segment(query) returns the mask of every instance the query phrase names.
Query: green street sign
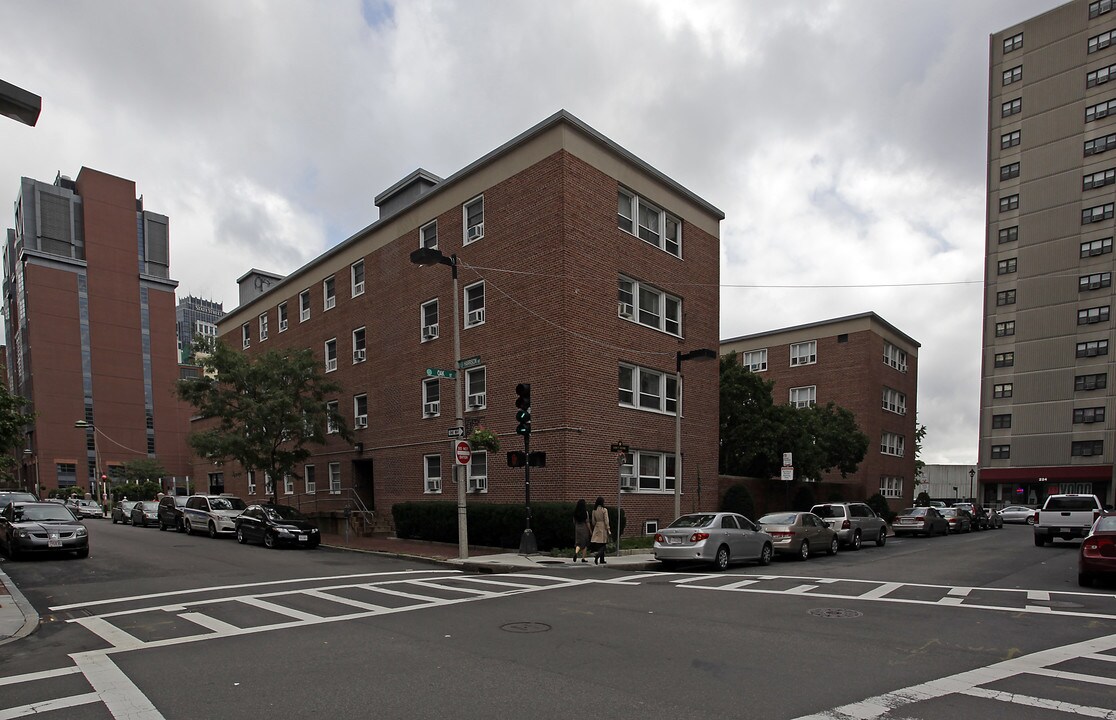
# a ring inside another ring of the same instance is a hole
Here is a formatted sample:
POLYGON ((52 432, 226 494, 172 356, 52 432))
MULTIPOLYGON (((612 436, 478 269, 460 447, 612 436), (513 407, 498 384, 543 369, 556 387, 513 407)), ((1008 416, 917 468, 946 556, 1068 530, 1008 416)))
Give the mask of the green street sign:
POLYGON ((426 375, 432 377, 453 379, 456 378, 456 370, 448 370, 433 368, 426 368, 426 375))
POLYGON ((482 363, 480 355, 468 358, 460 359, 457 364, 459 369, 466 369, 480 365, 482 363))

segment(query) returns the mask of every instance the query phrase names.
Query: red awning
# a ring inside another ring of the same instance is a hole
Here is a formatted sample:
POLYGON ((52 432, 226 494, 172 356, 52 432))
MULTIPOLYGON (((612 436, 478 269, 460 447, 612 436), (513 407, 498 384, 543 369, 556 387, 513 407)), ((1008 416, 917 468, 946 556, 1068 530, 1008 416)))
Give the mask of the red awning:
POLYGON ((1098 465, 1092 466, 1021 467, 1001 468, 982 468, 979 473, 979 479, 981 483, 1002 482, 1016 483, 1050 481, 1103 481, 1112 479, 1113 465, 1098 465))

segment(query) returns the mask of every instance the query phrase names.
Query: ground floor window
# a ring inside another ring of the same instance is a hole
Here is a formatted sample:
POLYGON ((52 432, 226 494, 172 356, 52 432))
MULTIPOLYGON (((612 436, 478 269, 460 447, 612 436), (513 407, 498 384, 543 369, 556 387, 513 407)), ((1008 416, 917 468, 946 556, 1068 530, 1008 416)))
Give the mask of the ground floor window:
POLYGON ((470 492, 487 492, 487 453, 483 451, 479 452, 474 451, 471 458, 468 468, 468 472, 467 487, 470 492))
POLYGON ((621 466, 620 474, 626 476, 635 476, 635 490, 642 492, 673 492, 675 485, 675 463, 673 453, 662 453, 647 451, 635 451, 626 455, 621 466))
POLYGON ((289 474, 284 474, 284 494, 288 495, 292 495, 294 492, 294 478, 289 474))
POLYGON ((314 465, 306 465, 304 468, 304 475, 305 493, 310 494, 316 494, 316 470, 314 465))
POLYGON ((220 472, 216 473, 208 473, 209 487, 209 494, 220 494, 224 492, 224 477, 223 473, 220 472))
POLYGON ((247 494, 251 496, 256 494, 257 489, 255 477, 255 471, 250 470, 246 472, 247 484, 247 494))
POLYGON ((328 466, 330 490, 330 494, 340 494, 341 490, 341 474, 340 463, 336 462, 331 462, 328 466))
POLYGON ((441 460, 440 455, 424 455, 424 484, 426 493, 441 493, 441 460))
POLYGON ((898 477, 882 476, 880 486, 880 494, 887 498, 902 498, 902 479, 898 477))
POLYGON ((76 484, 76 464, 72 463, 58 463, 56 466, 56 475, 57 487, 61 488, 66 487, 74 487, 76 484))

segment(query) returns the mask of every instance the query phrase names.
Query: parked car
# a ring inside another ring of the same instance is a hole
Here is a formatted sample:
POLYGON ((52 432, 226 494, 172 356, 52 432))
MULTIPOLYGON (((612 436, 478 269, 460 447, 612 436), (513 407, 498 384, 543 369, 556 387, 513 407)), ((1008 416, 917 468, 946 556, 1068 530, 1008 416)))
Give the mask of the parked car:
POLYGON ((157 514, 158 527, 162 532, 172 527, 178 532, 185 532, 184 515, 183 510, 187 500, 187 496, 175 495, 165 495, 159 502, 157 514))
POLYGON ((1002 529, 1004 524, 1003 518, 998 510, 994 509, 986 510, 988 529, 1002 529))
POLYGON ((726 512, 708 512, 682 515, 655 535, 653 552, 655 559, 668 566, 684 561, 713 563, 721 571, 734 562, 754 561, 761 565, 767 565, 771 562, 773 550, 772 538, 744 516, 726 512))
POLYGON ((837 532, 830 528, 823 519, 810 512, 779 512, 762 516, 758 522, 760 529, 768 533, 772 538, 773 548, 776 553, 796 555, 801 560, 807 560, 810 555, 824 549, 827 554, 832 555, 838 551, 839 543, 837 532))
POLYGON ((904 510, 898 515, 892 525, 893 532, 898 536, 909 534, 930 536, 936 534, 947 534, 949 530, 948 522, 940 513, 939 509, 931 507, 912 507, 904 510))
POLYGON ((234 519, 248 507, 240 498, 229 495, 192 495, 187 500, 183 510, 184 517, 183 521, 185 532, 190 535, 195 531, 205 530, 212 539, 222 534, 234 534, 236 530, 234 519))
POLYGON ((103 519, 105 516, 103 509, 96 501, 84 499, 71 499, 65 504, 77 518, 92 518, 103 519))
POLYGON ((868 504, 857 502, 819 504, 812 507, 810 511, 827 522, 830 528, 837 532, 839 542, 853 550, 859 550, 863 541, 874 541, 877 546, 883 546, 886 541, 887 529, 886 522, 875 513, 868 504))
POLYGON ((967 511, 972 516, 973 529, 978 531, 988 529, 988 517, 984 509, 981 505, 968 502, 955 502, 952 507, 967 511))
POLYGON ((971 515, 967 511, 954 507, 952 508, 943 508, 939 510, 940 514, 945 518, 948 524, 948 531, 956 533, 971 532, 973 520, 971 515))
POLYGON ((1116 575, 1116 515, 1107 515, 1097 519, 1091 528, 1089 535, 1082 542, 1079 552, 1078 575, 1078 584, 1083 587, 1090 587, 1096 577, 1116 575))
POLYGON ((111 517, 113 524, 120 522, 126 524, 131 523, 131 511, 137 501, 129 501, 125 500, 117 503, 112 510, 111 517))
POLYGON ((38 502, 39 500, 34 494, 24 491, 0 490, 0 511, 11 502, 38 502))
POLYGON ((1093 494, 1056 494, 1047 496, 1043 506, 1036 514, 1036 521, 1033 526, 1034 542, 1036 546, 1041 547, 1059 538, 1067 540, 1086 537, 1098 519, 1106 514, 1111 508, 1102 505, 1100 500, 1093 494))
POLYGON ((56 503, 24 502, 10 502, 0 514, 0 545, 11 560, 15 560, 25 553, 55 553, 72 552, 82 558, 89 556, 88 531, 69 509, 56 503))
POLYGON ((282 545, 293 545, 311 548, 317 547, 321 541, 319 528, 308 518, 296 509, 285 505, 255 504, 249 506, 233 520, 238 543, 259 542, 269 548, 276 548, 282 545))
POLYGON ((1026 506, 1016 505, 1001 508, 998 512, 1004 523, 1024 523, 1029 525, 1033 525, 1035 520, 1035 509, 1026 506))
POLYGON ((158 524, 158 517, 159 503, 152 501, 138 501, 133 504, 130 514, 130 520, 132 525, 138 527, 145 527, 158 524))

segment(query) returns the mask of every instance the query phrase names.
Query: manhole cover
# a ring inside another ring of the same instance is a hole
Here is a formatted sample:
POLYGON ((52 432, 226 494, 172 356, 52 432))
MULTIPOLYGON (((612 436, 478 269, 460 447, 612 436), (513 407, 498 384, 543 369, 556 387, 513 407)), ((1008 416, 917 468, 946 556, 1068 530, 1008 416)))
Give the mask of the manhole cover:
POLYGON ((809 614, 819 617, 830 618, 854 618, 862 616, 861 612, 856 610, 837 608, 819 608, 808 610, 809 614))
POLYGON ((517 633, 536 633, 549 631, 552 627, 544 623, 530 622, 515 622, 502 625, 501 629, 508 632, 517 633))

